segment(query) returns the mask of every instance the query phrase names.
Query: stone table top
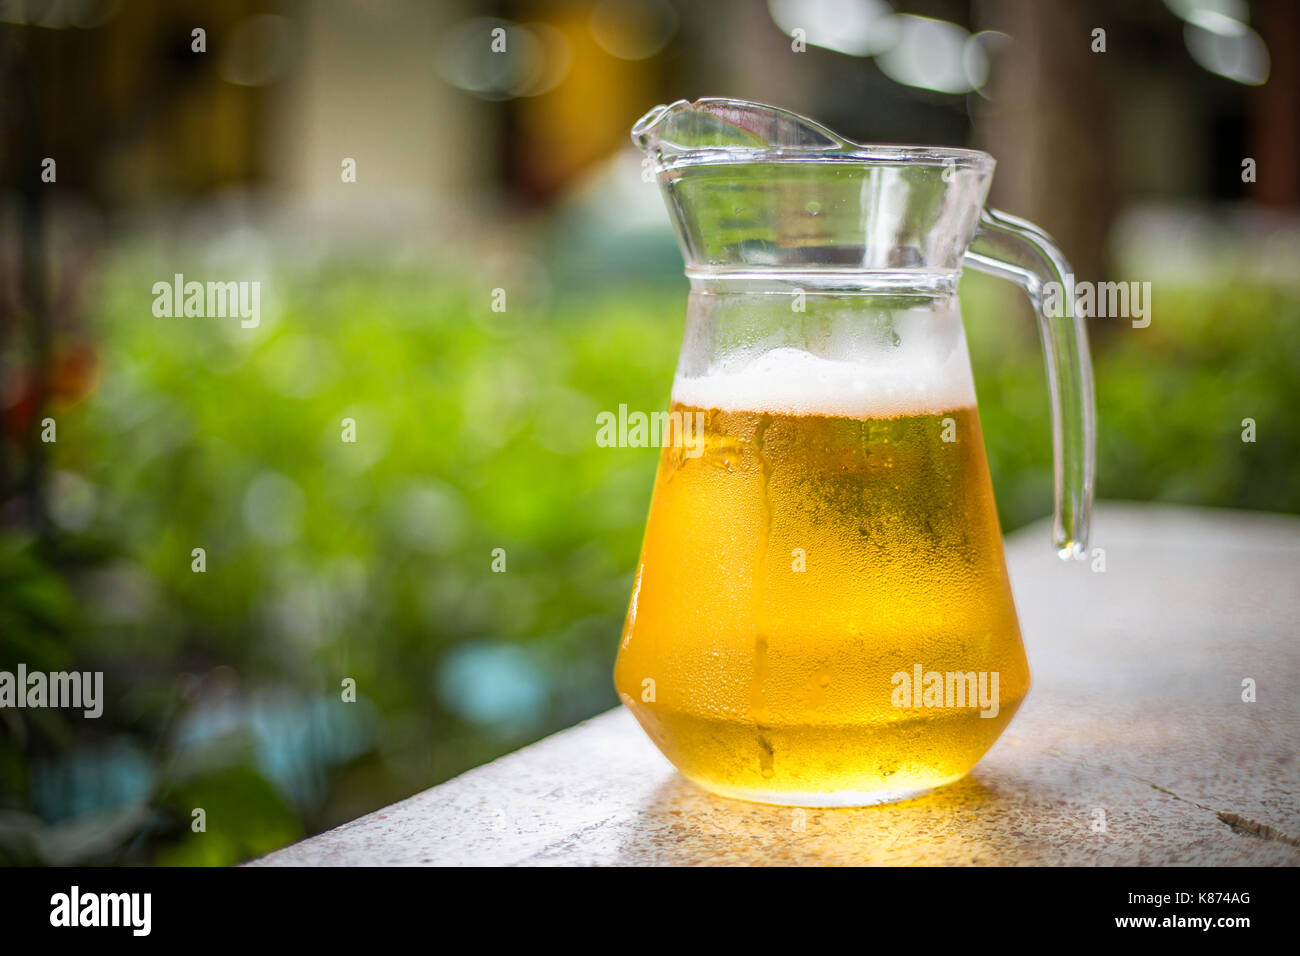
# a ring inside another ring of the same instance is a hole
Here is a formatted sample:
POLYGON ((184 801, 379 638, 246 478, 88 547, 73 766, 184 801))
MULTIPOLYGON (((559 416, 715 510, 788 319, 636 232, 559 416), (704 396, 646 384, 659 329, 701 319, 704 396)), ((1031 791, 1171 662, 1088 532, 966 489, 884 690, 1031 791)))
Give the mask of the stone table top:
POLYGON ((1105 571, 1093 570, 1094 560, 1066 565, 1057 558, 1041 522, 1007 537, 1007 558, 1035 684, 1007 731, 969 776, 955 784, 904 803, 856 809, 794 809, 727 800, 698 789, 675 772, 624 709, 613 710, 403 801, 256 860, 257 865, 734 865, 769 864, 1298 865, 1300 850, 1300 518, 1271 514, 1104 502, 1096 511, 1092 548, 1104 549, 1105 571), (1247 677, 1257 685, 1255 702, 1242 700, 1247 677))

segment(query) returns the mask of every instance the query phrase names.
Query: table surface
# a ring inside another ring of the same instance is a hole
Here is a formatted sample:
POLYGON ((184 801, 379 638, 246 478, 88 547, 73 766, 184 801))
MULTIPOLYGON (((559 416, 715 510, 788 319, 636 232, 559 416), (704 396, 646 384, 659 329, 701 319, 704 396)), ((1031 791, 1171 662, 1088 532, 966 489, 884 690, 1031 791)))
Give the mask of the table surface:
POLYGON ((1095 514, 1093 547, 1105 550, 1105 571, 1094 570, 1092 561, 1066 565, 1055 556, 1041 522, 1007 537, 1007 558, 1035 684, 1009 728, 968 778, 912 801, 858 809, 790 809, 723 799, 696 788, 675 772, 621 707, 374 813, 256 860, 256 865, 918 864, 923 865, 1300 865, 1300 646, 1300 519, 1270 514, 1103 502, 1095 514), (1257 685, 1254 703, 1241 699, 1247 677, 1257 685))

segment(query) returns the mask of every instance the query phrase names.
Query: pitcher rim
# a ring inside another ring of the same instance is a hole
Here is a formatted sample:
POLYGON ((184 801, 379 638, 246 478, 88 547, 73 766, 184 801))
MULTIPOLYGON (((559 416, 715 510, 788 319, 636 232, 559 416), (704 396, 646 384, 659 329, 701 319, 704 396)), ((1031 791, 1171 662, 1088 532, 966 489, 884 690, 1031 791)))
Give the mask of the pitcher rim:
POLYGON ((809 162, 872 165, 951 165, 991 172, 997 162, 991 154, 974 148, 915 144, 863 143, 849 139, 791 110, 729 97, 704 97, 693 101, 683 99, 655 106, 637 121, 631 132, 633 142, 655 160, 660 169, 665 170, 687 166, 740 164, 758 162, 792 164, 809 162), (663 118, 676 110, 706 108, 710 106, 759 107, 786 116, 825 137, 827 145, 798 146, 782 145, 714 145, 698 147, 685 147, 653 137, 653 130, 663 118))

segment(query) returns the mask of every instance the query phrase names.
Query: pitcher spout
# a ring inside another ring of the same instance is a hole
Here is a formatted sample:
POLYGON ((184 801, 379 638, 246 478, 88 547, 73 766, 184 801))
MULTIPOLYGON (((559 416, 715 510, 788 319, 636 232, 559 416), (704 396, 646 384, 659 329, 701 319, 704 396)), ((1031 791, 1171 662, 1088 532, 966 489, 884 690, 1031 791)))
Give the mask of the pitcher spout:
POLYGON ((637 146, 653 158, 671 161, 697 151, 732 150, 798 150, 824 155, 829 151, 855 149, 858 145, 814 122, 787 110, 746 101, 723 98, 702 98, 694 102, 679 100, 671 104, 655 106, 633 126, 632 137, 637 146))
POLYGON ((788 110, 740 100, 705 98, 657 106, 635 123, 631 137, 648 158, 664 192, 689 271, 876 272, 957 273, 975 228, 995 163, 981 151, 943 147, 862 144, 848 139, 821 125, 788 110))

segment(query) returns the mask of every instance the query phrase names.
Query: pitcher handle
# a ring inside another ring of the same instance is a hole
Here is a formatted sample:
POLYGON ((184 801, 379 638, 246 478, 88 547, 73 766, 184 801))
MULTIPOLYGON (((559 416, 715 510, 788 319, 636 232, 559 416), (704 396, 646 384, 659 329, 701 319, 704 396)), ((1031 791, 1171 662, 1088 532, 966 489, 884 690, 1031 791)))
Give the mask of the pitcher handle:
POLYGON ((963 261, 976 269, 1017 283, 1027 292, 1036 312, 1043 345, 1052 410, 1055 508, 1053 541, 1062 559, 1080 559, 1086 556, 1095 478, 1095 404, 1092 372, 1085 325, 1074 309, 1074 282, 1070 266, 1051 238, 1031 223, 993 209, 985 208, 963 261))

